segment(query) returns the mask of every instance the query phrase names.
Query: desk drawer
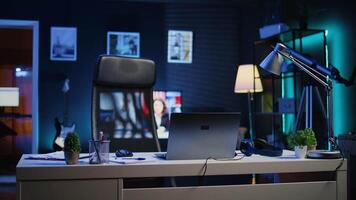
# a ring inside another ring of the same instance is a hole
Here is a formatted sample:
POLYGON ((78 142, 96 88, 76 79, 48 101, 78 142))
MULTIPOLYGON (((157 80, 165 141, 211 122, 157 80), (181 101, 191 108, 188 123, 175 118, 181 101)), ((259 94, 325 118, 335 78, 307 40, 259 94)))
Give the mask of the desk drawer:
POLYGON ((50 200, 81 200, 79 199, 88 200, 118 200, 118 180, 110 179, 104 180, 76 180, 54 181, 23 181, 18 183, 17 192, 18 196, 18 200, 50 200))
POLYGON ((332 181, 323 181, 321 182, 286 183, 276 184, 266 184, 244 185, 209 186, 165 188, 151 188, 129 189, 124 189, 123 198, 125 200, 160 200, 169 198, 169 200, 195 200, 199 199, 210 200, 237 200, 235 199, 244 200, 258 199, 271 200, 282 200, 286 199, 291 200, 314 200, 318 199, 329 200, 336 200, 336 182, 332 181))

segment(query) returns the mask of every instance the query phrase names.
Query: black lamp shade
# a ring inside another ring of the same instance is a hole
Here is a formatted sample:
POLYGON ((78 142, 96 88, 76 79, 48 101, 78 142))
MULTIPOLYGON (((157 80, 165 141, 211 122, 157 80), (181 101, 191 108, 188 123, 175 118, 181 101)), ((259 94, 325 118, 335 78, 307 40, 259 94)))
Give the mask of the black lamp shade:
POLYGON ((279 76, 281 73, 281 65, 283 61, 283 60, 282 56, 277 53, 276 51, 272 51, 260 64, 260 68, 261 67, 267 71, 274 74, 279 76))
POLYGON ((269 72, 279 76, 281 73, 281 67, 284 60, 282 55, 278 52, 284 51, 286 47, 283 44, 277 43, 273 51, 260 63, 260 67, 264 69, 269 72))

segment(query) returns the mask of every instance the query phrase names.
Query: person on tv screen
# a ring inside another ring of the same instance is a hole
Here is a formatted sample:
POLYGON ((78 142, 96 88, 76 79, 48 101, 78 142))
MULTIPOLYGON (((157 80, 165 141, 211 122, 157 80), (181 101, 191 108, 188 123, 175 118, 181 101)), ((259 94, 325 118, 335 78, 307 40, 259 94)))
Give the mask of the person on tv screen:
POLYGON ((169 117, 167 111, 167 107, 165 103, 162 99, 155 99, 153 103, 153 107, 155 120, 157 128, 157 133, 158 135, 163 134, 167 131, 168 131, 169 121, 169 117))

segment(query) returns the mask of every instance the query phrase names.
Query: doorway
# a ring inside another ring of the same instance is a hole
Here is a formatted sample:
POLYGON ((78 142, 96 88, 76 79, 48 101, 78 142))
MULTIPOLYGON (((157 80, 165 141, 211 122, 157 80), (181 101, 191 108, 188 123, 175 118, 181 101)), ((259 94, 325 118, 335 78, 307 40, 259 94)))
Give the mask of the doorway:
POLYGON ((5 87, 18 88, 19 92, 19 102, 18 106, 12 107, 4 107, 0 108, 0 122, 2 128, 7 130, 2 140, 6 145, 0 148, 9 148, 13 154, 34 153, 38 153, 38 63, 39 25, 39 21, 19 20, 0 20, 0 87, 5 87))

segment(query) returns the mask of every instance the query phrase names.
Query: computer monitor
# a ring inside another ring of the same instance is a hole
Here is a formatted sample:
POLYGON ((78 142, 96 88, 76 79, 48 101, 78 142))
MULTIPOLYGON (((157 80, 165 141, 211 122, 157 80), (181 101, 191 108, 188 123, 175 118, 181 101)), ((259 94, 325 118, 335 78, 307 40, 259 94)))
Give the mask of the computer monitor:
POLYGON ((153 92, 153 105, 155 121, 157 126, 157 134, 159 139, 167 139, 169 135, 168 129, 169 131, 170 117, 171 113, 178 113, 182 112, 182 92, 178 91, 169 91, 157 90, 153 92))

